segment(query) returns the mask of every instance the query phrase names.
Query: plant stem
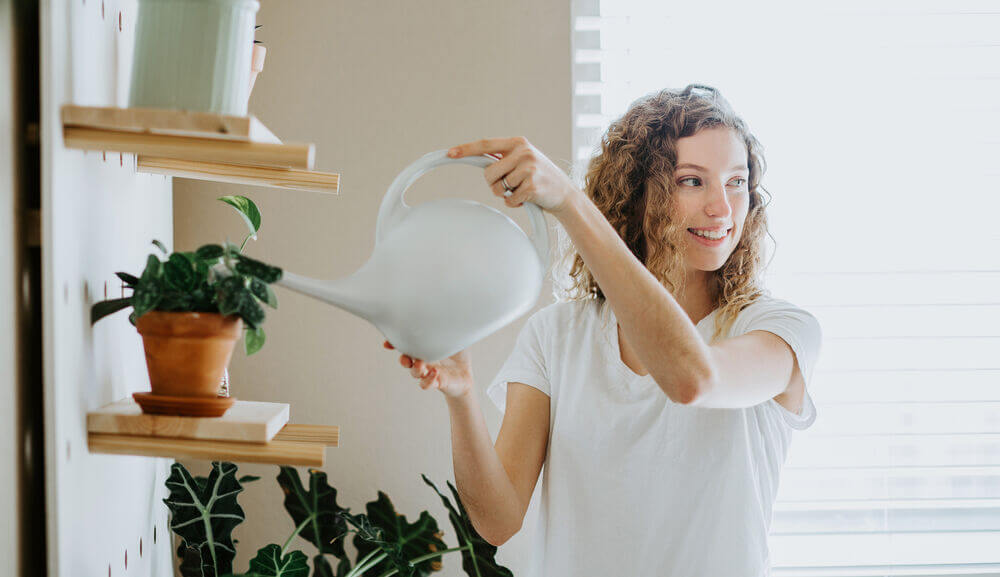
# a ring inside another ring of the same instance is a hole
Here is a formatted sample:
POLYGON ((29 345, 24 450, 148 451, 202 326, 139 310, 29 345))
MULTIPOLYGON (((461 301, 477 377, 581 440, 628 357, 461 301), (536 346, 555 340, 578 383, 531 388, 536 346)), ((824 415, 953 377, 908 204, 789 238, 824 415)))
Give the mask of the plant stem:
POLYGON ((353 568, 347 573, 345 577, 354 577, 361 574, 369 569, 371 566, 376 565, 386 557, 386 553, 382 553, 380 549, 376 548, 362 559, 358 561, 354 568, 353 568), (371 558, 376 557, 375 560, 371 558))
MULTIPOLYGON (((468 549, 472 550, 472 544, 470 544, 458 547, 438 551, 431 553, 409 560, 411 564, 416 564, 446 553, 468 549)), ((398 568, 392 568, 378 577, 390 577, 398 572, 398 568)))
POLYGON ((242 243, 240 249, 241 254, 245 246, 247 242, 251 237, 253 235, 247 235, 247 236, 242 243))
POLYGON ((285 551, 295 536, 297 536, 305 526, 307 524, 312 520, 312 517, 307 517, 302 523, 298 525, 294 531, 288 538, 282 546, 281 551, 281 556, 284 556, 285 551))

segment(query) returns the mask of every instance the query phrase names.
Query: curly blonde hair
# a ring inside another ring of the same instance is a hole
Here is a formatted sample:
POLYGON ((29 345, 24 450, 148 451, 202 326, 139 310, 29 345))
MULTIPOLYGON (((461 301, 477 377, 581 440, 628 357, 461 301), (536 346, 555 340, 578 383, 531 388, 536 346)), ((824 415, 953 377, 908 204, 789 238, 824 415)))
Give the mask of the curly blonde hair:
MULTIPOLYGON (((734 130, 746 145, 749 171, 749 208, 739 242, 727 261, 710 276, 709 288, 717 313, 712 342, 727 331, 739 312, 766 292, 762 284, 764 236, 769 235, 765 207, 770 203, 770 194, 760 185, 766 167, 761 144, 716 88, 698 84, 690 84, 680 91, 665 89, 637 99, 622 117, 613 122, 601 139, 600 150, 590 161, 585 177, 584 191, 607 219, 635 256, 675 297, 683 293, 685 277, 681 250, 685 229, 670 219, 674 205, 674 167, 677 162, 677 140, 694 134, 705 128, 726 127, 734 130)), ((561 249, 563 266, 568 268, 568 285, 563 288, 563 300, 596 299, 603 304, 606 298, 572 242, 565 241, 561 249)))

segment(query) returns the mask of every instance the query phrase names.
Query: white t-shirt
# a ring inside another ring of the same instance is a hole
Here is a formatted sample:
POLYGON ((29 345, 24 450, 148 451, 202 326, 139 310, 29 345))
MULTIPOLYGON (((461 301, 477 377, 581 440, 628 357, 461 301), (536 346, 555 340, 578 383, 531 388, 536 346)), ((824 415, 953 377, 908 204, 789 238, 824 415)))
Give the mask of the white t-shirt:
MULTIPOLYGON (((649 375, 639 376, 621 361, 615 316, 610 306, 596 300, 556 302, 534 313, 522 328, 511 354, 485 393, 503 413, 508 382, 520 382, 537 388, 550 396, 550 435, 542 475, 533 554, 526 577, 628 576, 715 577, 761 576, 770 574, 767 538, 780 470, 787 455, 792 429, 806 429, 815 419, 815 408, 807 391, 823 340, 819 323, 812 314, 786 301, 764 296, 742 310, 724 338, 758 330, 771 331, 789 344, 796 356, 807 387, 801 414, 793 414, 772 399, 743 410, 699 408, 672 402, 649 375)), ((697 331, 709 343, 718 309, 697 323, 697 331)))

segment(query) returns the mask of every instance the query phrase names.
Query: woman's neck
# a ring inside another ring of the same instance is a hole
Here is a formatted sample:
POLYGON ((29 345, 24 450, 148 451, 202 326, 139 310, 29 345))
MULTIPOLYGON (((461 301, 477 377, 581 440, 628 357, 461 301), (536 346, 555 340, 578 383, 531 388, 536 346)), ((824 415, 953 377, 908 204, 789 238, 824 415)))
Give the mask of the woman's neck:
POLYGON ((676 301, 687 314, 691 321, 696 324, 702 319, 716 309, 716 298, 714 294, 714 285, 710 272, 697 270, 689 272, 685 282, 685 287, 680 295, 673 295, 676 301))

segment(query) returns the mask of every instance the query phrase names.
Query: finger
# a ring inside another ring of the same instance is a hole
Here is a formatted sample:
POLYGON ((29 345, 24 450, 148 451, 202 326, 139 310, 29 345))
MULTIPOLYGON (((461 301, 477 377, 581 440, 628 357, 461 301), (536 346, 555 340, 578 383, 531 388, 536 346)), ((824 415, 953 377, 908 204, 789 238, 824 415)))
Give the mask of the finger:
MULTIPOLYGON (((514 154, 506 156, 494 163, 488 166, 484 170, 484 176, 488 185, 492 188, 496 185, 501 185, 502 192, 502 183, 501 179, 516 169, 517 165, 520 160, 519 155, 514 154)), ((509 184, 513 184, 508 176, 507 180, 509 184)))
POLYGON ((529 181, 535 170, 531 167, 523 165, 517 165, 506 177, 507 183, 514 194, 507 198, 510 200, 520 192, 528 192, 521 186, 529 181))
POLYGON ((413 362, 411 358, 409 356, 405 355, 401 355, 400 358, 400 363, 403 367, 408 368, 412 367, 413 362))
MULTIPOLYGON (((506 179, 511 191, 511 195, 503 197, 506 205, 509 207, 517 207, 522 205, 526 201, 530 200, 531 195, 535 189, 531 177, 534 171, 531 167, 522 166, 515 169, 511 174, 507 175, 506 179)), ((504 190, 501 184, 501 190, 504 190)))
POLYGON ((506 199, 508 206, 515 206, 514 202, 526 200, 524 196, 516 197, 518 192, 530 192, 534 187, 523 188, 522 185, 529 181, 530 177, 535 172, 533 167, 522 165, 517 165, 508 173, 491 185, 491 189, 495 195, 506 199), (506 180, 508 188, 504 187, 504 180, 506 180), (506 193, 510 191, 509 195, 506 193))
POLYGON ((425 390, 433 385, 436 379, 436 372, 431 371, 421 379, 420 383, 420 387, 425 390))
POLYGON ((421 378, 425 375, 426 367, 422 360, 417 359, 413 365, 411 369, 411 375, 416 378, 421 378))
POLYGON ((493 138, 485 139, 456 146, 449 150, 448 155, 453 158, 492 153, 499 153, 505 156, 512 151, 519 145, 525 142, 524 137, 515 137, 511 138, 493 138))

